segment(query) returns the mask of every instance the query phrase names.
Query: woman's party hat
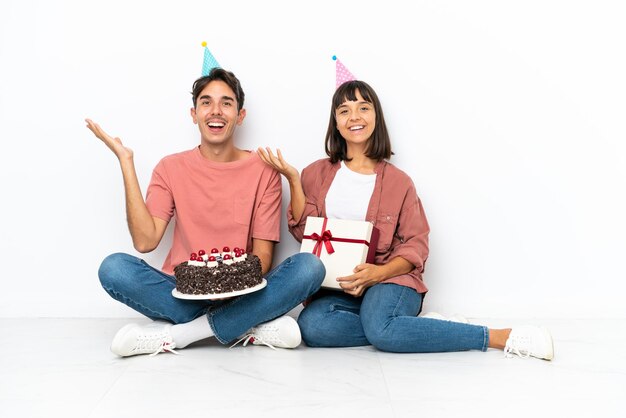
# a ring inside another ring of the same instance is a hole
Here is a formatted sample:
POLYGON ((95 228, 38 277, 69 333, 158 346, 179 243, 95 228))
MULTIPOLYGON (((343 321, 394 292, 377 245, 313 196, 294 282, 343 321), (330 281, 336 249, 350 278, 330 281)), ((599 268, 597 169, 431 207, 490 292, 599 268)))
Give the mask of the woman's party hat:
POLYGON ((339 61, 335 55, 331 58, 336 61, 336 89, 345 82, 350 81, 356 80, 356 78, 343 64, 340 60, 339 61))

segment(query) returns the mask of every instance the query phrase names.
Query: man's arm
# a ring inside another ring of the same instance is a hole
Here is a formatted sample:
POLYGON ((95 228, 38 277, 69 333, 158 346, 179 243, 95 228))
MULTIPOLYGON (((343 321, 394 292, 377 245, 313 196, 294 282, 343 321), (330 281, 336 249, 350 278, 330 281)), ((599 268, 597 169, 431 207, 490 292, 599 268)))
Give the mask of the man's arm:
POLYGON ((129 229, 135 249, 142 253, 150 252, 157 247, 165 232, 168 222, 159 218, 151 216, 144 201, 138 181, 135 169, 133 155, 133 151, 122 144, 120 138, 114 138, 104 132, 99 125, 86 118, 87 127, 115 154, 119 161, 124 181, 127 221, 129 229))
POLYGON ((261 262, 262 270, 262 274, 264 275, 269 272, 272 266, 274 246, 276 244, 272 241, 265 240, 253 238, 252 243, 252 253, 257 256, 258 256, 261 262))

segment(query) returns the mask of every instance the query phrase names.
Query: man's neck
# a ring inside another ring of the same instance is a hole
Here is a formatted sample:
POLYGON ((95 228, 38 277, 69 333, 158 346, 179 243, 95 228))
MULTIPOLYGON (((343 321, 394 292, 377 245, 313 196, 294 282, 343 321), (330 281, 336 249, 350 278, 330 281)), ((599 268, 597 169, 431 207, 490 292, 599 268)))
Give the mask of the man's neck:
POLYGON ((241 159, 244 153, 245 152, 235 147, 231 141, 225 144, 221 144, 217 145, 213 144, 208 144, 203 141, 200 145, 199 149, 202 156, 210 161, 219 162, 232 162, 241 159))

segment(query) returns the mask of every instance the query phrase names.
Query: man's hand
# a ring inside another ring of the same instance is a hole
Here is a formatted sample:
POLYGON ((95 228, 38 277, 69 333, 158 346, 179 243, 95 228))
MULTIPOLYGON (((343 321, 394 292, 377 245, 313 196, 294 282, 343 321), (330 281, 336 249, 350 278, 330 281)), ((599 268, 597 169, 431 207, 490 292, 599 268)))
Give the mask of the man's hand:
POLYGON ((344 292, 356 297, 362 296, 366 289, 380 282, 385 279, 383 266, 373 265, 375 264, 364 263, 355 267, 353 275, 336 278, 344 292))
POLYGON ((287 180, 291 181, 295 181, 299 179, 299 174, 297 169, 287 163, 284 159, 279 149, 277 149, 277 156, 274 155, 268 146, 265 151, 260 146, 257 151, 261 159, 267 164, 278 171, 280 173, 285 176, 287 180))
POLYGON ((86 119, 87 127, 89 129, 93 132, 95 136, 101 140, 108 148, 112 150, 119 160, 126 159, 133 159, 133 151, 123 145, 120 138, 116 137, 114 138, 106 133, 98 124, 89 119, 86 119))

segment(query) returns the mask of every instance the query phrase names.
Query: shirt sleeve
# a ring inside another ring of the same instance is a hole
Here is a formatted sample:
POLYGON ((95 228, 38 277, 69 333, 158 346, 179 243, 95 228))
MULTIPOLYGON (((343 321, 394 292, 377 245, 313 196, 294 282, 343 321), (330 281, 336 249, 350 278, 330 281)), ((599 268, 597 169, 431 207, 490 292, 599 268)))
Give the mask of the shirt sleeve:
POLYGON ((276 171, 273 171, 267 187, 261 198, 256 210, 252 227, 252 238, 260 239, 277 242, 280 241, 280 226, 282 195, 282 187, 280 174, 276 171))
POLYGON ((175 207, 174 200, 170 185, 167 180, 167 176, 163 162, 162 160, 153 171, 151 181, 148 187, 146 195, 146 205, 151 215, 169 222, 174 214, 175 207))
POLYGON ((299 242, 301 242, 303 237, 307 216, 322 216, 321 212, 318 207, 315 201, 315 197, 319 194, 321 180, 317 178, 319 176, 313 175, 312 170, 308 167, 302 170, 301 180, 303 189, 305 196, 305 204, 302 216, 298 221, 295 220, 293 215, 291 203, 288 205, 287 214, 288 228, 293 237, 299 242))
POLYGON ((414 272, 420 274, 424 271, 424 267, 429 254, 428 237, 430 230, 421 202, 417 194, 414 186, 411 181, 411 186, 407 192, 400 212, 393 246, 388 259, 392 259, 396 257, 402 257, 417 267, 414 272))

